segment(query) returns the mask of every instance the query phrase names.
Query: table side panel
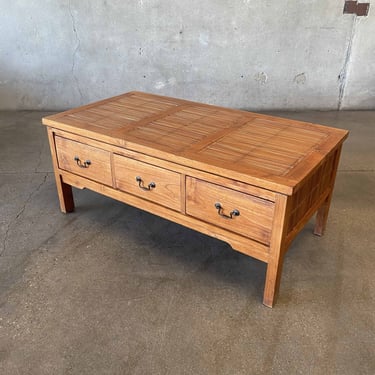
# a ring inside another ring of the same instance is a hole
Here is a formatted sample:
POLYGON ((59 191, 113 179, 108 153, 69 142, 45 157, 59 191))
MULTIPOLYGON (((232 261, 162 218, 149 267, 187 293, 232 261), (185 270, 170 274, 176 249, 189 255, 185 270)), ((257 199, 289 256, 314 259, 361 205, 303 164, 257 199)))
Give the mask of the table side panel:
POLYGON ((287 233, 292 232, 294 228, 298 226, 301 220, 306 219, 306 213, 310 211, 312 207, 316 206, 318 202, 322 201, 331 191, 334 182, 333 179, 335 175, 337 166, 336 159, 340 151, 341 147, 339 147, 328 155, 323 161, 319 167, 314 170, 308 177, 303 180, 298 191, 290 197, 291 203, 291 210, 288 222, 288 228, 287 233))

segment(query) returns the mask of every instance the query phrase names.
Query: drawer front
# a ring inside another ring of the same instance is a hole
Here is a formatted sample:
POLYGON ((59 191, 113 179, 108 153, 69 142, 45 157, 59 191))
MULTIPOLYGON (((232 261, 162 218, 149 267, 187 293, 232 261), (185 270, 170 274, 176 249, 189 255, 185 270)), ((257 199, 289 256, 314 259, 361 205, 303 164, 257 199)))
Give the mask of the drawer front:
POLYGON ((159 204, 178 211, 181 211, 181 191, 180 174, 175 172, 133 159, 114 154, 114 165, 116 188, 159 204))
POLYGON ((236 233, 246 236, 268 245, 270 241, 270 237, 274 211, 274 203, 260 198, 190 177, 186 177, 186 210, 187 214, 236 233))
POLYGON ((70 140, 62 137, 56 136, 55 141, 59 168, 107 185, 112 186, 112 180, 110 156, 110 152, 106 151, 75 141, 70 140))

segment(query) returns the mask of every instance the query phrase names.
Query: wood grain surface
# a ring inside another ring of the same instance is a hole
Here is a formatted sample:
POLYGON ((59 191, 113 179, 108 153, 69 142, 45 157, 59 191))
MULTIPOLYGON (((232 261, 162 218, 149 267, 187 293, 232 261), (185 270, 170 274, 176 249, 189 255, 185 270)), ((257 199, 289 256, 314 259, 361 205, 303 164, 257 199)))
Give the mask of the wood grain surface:
POLYGON ((223 228, 243 235, 254 239, 265 244, 269 244, 271 228, 273 219, 274 203, 246 194, 204 181, 189 177, 186 178, 186 212, 190 215, 207 222, 214 224, 223 228), (215 203, 219 203, 222 208, 222 215, 219 215, 218 211, 215 207, 215 203), (238 210, 239 216, 228 217, 233 210, 238 210))
POLYGON ((120 96, 44 118, 42 123, 101 141, 121 146, 153 156, 202 170, 211 170, 218 175, 290 195, 299 188, 304 178, 325 158, 326 154, 343 142, 348 133, 344 130, 236 110, 138 92, 131 92, 120 96))
POLYGON ((170 208, 176 210, 181 210, 181 189, 180 174, 175 172, 146 163, 115 154, 113 162, 116 185, 118 189, 138 196, 170 208), (136 177, 141 177, 141 188, 136 180, 136 177), (149 183, 154 183, 155 187, 151 188, 147 191, 149 183))
POLYGON ((55 140, 57 155, 57 159, 59 168, 63 169, 102 183, 111 186, 112 184, 110 153, 107 151, 81 143, 57 136, 56 135, 55 140), (83 165, 87 160, 91 163, 85 167, 83 165), (79 157, 79 163, 74 159, 79 157))

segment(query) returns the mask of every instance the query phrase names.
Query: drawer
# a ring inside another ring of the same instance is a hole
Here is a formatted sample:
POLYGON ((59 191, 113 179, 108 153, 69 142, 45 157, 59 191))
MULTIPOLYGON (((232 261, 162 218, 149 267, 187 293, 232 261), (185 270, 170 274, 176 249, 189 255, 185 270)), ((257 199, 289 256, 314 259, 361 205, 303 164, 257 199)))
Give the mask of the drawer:
POLYGON ((274 203, 248 194, 243 193, 191 177, 186 177, 186 210, 187 214, 199 219, 210 223, 231 231, 256 240, 265 244, 269 244, 274 211, 274 203))
POLYGON ((114 165, 116 188, 159 204, 178 211, 181 211, 181 191, 180 174, 175 172, 133 159, 115 154, 114 155, 114 165))
POLYGON ((56 135, 55 142, 59 168, 107 185, 112 186, 112 180, 110 156, 110 152, 106 151, 75 141, 70 140, 56 135))

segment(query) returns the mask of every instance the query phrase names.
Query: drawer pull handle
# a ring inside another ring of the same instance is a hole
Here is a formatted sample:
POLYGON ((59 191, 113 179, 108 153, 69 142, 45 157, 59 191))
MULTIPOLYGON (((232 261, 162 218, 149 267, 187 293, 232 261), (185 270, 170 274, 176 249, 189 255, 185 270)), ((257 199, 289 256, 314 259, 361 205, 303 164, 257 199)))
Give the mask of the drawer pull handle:
POLYGON ((231 211, 229 215, 227 215, 223 213, 223 209, 220 203, 215 203, 215 208, 218 210, 218 214, 222 217, 230 219, 232 219, 236 216, 239 216, 240 214, 239 210, 235 209, 231 211))
POLYGON ((139 175, 138 177, 137 175, 136 180, 138 183, 139 187, 143 190, 150 191, 152 189, 156 187, 156 186, 155 182, 150 182, 146 188, 144 185, 142 179, 139 175))
POLYGON ((82 162, 78 156, 75 156, 74 159, 79 167, 82 168, 87 168, 91 165, 91 161, 89 160, 87 160, 82 163, 82 162))

